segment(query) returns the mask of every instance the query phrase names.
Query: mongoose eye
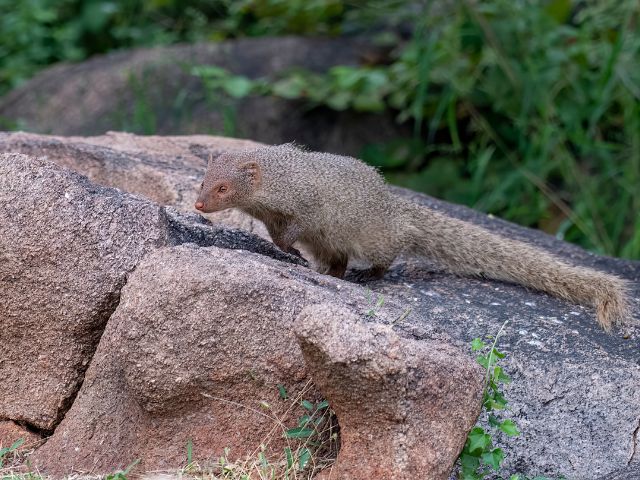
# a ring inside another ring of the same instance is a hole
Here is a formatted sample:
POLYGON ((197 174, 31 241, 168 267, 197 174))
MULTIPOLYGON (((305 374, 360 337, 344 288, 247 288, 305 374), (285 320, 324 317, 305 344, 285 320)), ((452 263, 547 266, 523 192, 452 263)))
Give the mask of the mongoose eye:
POLYGON ((204 182, 202 182, 200 186, 201 191, 202 190, 204 186, 204 182))
POLYGON ((220 194, 221 193, 225 193, 227 191, 227 187, 223 185, 221 185, 218 190, 220 194))

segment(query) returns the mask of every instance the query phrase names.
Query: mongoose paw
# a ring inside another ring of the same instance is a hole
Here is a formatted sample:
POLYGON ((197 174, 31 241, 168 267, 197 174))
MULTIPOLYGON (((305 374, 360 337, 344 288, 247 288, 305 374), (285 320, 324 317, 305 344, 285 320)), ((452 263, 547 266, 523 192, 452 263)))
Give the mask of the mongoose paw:
POLYGON ((367 283, 373 281, 380 280, 384 277, 385 269, 373 267, 374 268, 366 269, 354 270, 348 274, 348 280, 349 280, 355 283, 367 283))

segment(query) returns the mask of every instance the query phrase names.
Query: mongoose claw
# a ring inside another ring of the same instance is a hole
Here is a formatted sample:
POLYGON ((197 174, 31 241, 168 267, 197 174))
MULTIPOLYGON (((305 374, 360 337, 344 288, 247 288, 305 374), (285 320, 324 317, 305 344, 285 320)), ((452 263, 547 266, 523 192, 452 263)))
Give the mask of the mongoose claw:
POLYGON ((304 260, 306 259, 304 258, 299 250, 293 247, 289 247, 286 251, 286 253, 296 256, 304 260))

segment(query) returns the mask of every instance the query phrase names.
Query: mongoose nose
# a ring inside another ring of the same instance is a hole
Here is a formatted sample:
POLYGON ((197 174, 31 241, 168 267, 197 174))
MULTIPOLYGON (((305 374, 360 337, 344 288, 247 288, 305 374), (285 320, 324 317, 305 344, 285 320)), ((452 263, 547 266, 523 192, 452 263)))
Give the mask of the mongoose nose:
POLYGON ((199 210, 203 209, 204 207, 204 203, 200 201, 199 201, 195 203, 195 208, 199 210))

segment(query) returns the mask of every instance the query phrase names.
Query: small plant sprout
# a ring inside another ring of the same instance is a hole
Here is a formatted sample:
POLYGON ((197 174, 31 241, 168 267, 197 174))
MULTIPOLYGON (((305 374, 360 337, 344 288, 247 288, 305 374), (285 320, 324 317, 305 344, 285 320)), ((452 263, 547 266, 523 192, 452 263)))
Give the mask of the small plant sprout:
POLYGON ((187 442, 187 447, 186 445, 187 451, 187 465, 191 465, 193 461, 193 443, 191 439, 190 438, 187 442))
POLYGON ((366 297, 368 306, 368 310, 365 313, 366 316, 372 317, 376 317, 379 311, 384 304, 384 297, 382 294, 378 294, 374 301, 373 293, 370 289, 366 289, 366 297))
POLYGON ((286 400, 288 397, 287 391, 286 390, 284 386, 279 384, 277 387, 279 392, 279 395, 282 400, 286 400))
POLYGON ((111 474, 104 476, 105 480, 127 480, 127 477, 130 473, 140 461, 140 459, 137 459, 128 466, 123 470, 119 470, 111 474))
POLYGON ((325 400, 315 403, 308 400, 301 400, 300 405, 305 409, 305 413, 299 417, 296 427, 286 430, 284 434, 287 439, 304 439, 304 445, 300 447, 296 453, 292 452, 290 448, 285 450, 289 470, 295 466, 298 471, 304 471, 312 459, 313 454, 312 449, 317 449, 322 447, 327 438, 323 438, 323 434, 330 432, 328 442, 335 442, 337 436, 336 425, 330 423, 331 417, 331 413, 329 407, 329 403, 325 400), (326 424, 329 424, 327 429, 324 428, 326 424))
POLYGON ((17 451, 19 447, 23 445, 24 441, 25 440, 21 438, 17 440, 9 447, 0 448, 0 467, 2 467, 7 456, 17 451))
MULTIPOLYGON (((318 400, 313 391, 312 383, 309 381, 295 394, 280 384, 275 386, 279 400, 269 402, 260 400, 252 407, 221 398, 216 400, 235 406, 239 409, 248 409, 254 414, 272 421, 273 425, 270 431, 262 438, 257 440, 254 452, 241 458, 234 456, 232 450, 227 448, 214 460, 198 463, 193 455, 193 444, 190 439, 187 443, 187 465, 179 472, 190 478, 209 478, 216 480, 310 480, 321 470, 331 465, 336 459, 338 447, 338 427, 335 417, 326 400, 318 400), (273 443, 285 441, 282 449, 274 448, 273 443), (281 405, 285 404, 285 411, 281 413, 281 405)), ((108 480, 125 480, 121 477, 114 478, 108 480)))
POLYGON ((484 479, 498 471, 505 457, 502 449, 493 447, 493 436, 498 430, 510 437, 520 435, 514 420, 508 419, 500 420, 494 412, 504 410, 508 402, 501 391, 501 385, 510 382, 510 377, 504 373, 503 368, 497 365, 498 361, 505 358, 505 354, 499 351, 496 346, 499 338, 508 322, 504 322, 487 351, 487 345, 479 338, 473 339, 471 347, 473 352, 478 352, 477 362, 485 368, 486 372, 483 399, 483 410, 488 416, 488 423, 492 430, 487 431, 481 426, 476 426, 471 430, 459 459, 460 463, 460 472, 459 479, 464 480, 479 480, 484 479))
POLYGON ((393 323, 400 323, 406 319, 410 314, 412 310, 410 307, 407 307, 400 316, 396 319, 395 319, 393 323))

